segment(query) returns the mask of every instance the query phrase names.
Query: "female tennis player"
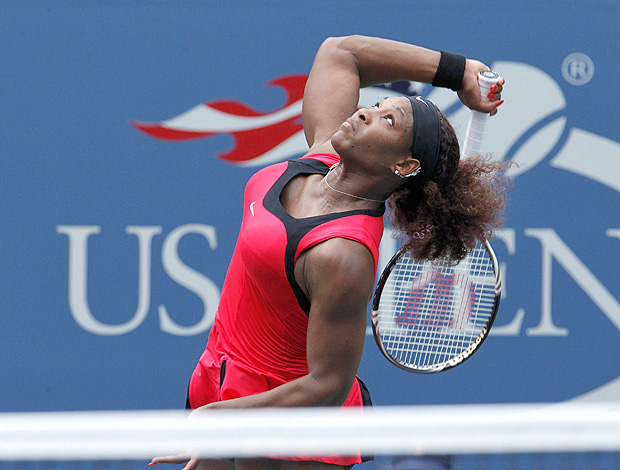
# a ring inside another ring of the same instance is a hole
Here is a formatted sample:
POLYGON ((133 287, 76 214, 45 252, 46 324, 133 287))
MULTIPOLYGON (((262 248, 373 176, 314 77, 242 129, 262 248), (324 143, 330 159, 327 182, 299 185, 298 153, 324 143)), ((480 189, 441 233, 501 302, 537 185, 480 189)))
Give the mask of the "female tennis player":
MULTIPOLYGON (((220 408, 328 406, 361 406, 371 403, 367 389, 356 376, 366 333, 366 309, 374 284, 386 199, 392 210, 393 224, 405 234, 412 250, 420 260, 448 256, 456 260, 462 258, 477 238, 498 224, 503 201, 495 179, 487 177, 501 166, 482 158, 459 162, 459 146, 453 128, 432 103, 422 98, 391 97, 368 109, 357 109, 360 87, 400 80, 420 81, 454 89, 467 107, 493 115, 501 103, 502 78, 486 102, 482 101, 477 80, 478 72, 489 67, 465 57, 380 38, 355 36, 327 39, 319 49, 310 72, 303 100, 303 125, 310 151, 303 158, 266 167, 250 178, 245 192, 243 221, 207 346, 191 376, 187 404, 198 413, 220 408)), ((208 461, 180 456, 154 458, 151 464, 188 462, 185 468, 246 469, 309 469, 346 468, 363 461, 361 455, 337 457, 208 461)))

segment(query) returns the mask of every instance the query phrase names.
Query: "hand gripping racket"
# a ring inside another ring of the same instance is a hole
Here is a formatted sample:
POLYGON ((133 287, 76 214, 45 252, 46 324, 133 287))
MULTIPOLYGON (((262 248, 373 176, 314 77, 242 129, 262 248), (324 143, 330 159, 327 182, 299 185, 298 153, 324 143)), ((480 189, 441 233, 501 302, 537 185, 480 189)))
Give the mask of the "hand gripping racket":
MULTIPOLYGON (((489 114, 476 111, 472 111, 469 121, 461 153, 461 158, 468 158, 473 157, 479 154, 482 148, 482 143, 489 114)), ((487 96, 490 91, 490 87, 498 82, 500 76, 497 72, 489 71, 480 71, 478 80, 482 101, 489 101, 487 96)))
MULTIPOLYGON (((461 363, 473 354, 485 340, 495 319, 501 295, 500 271, 496 256, 487 240, 479 240, 475 248, 457 266, 443 259, 430 262, 416 262, 402 247, 391 259, 379 279, 373 301, 372 323, 374 337, 381 351, 390 362, 403 369, 420 373, 433 373, 449 369, 461 363)), ((480 152, 488 114, 473 111, 470 117, 461 157, 475 156, 480 152)), ((479 79, 482 99, 486 101, 490 86, 500 78, 495 72, 480 72, 479 79)))

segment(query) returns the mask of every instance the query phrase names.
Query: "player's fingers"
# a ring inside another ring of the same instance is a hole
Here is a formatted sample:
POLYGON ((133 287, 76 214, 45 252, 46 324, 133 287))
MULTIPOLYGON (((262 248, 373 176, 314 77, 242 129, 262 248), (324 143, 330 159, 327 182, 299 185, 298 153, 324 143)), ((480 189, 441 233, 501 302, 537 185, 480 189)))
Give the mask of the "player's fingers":
POLYGON ((147 465, 155 465, 161 463, 179 464, 183 463, 188 462, 189 458, 188 454, 176 454, 178 455, 163 456, 159 456, 152 459, 152 461, 147 465))
POLYGON ((501 93, 503 90, 503 86, 498 84, 495 84, 490 87, 490 91, 497 94, 501 94, 501 93))
POLYGON ((491 86, 491 93, 488 94, 494 96, 488 96, 488 97, 493 107, 489 113, 491 116, 495 116, 497 113, 497 108, 502 105, 504 101, 502 98, 502 91, 504 91, 504 84, 506 83, 506 79, 503 77, 499 77, 496 84, 491 86))
POLYGON ((478 111, 489 114, 492 116, 496 114, 498 110, 496 109, 503 104, 504 100, 500 100, 498 101, 491 101, 481 102, 478 108, 478 111))
POLYGON ((491 110, 489 114, 492 116, 495 116, 493 115, 497 114, 498 110, 497 108, 504 103, 504 100, 499 100, 501 101, 495 101, 491 103, 493 105, 493 109, 491 110))
POLYGON ((184 468, 183 470, 196 470, 198 467, 200 463, 200 460, 196 458, 193 458, 189 460, 187 464, 184 468))
POLYGON ((490 108, 486 111, 491 115, 489 116, 494 116, 498 111, 498 107, 505 101, 502 98, 503 85, 505 84, 505 80, 502 76, 498 80, 498 82, 490 87, 490 91, 487 95, 487 99, 490 100, 488 104, 490 108))

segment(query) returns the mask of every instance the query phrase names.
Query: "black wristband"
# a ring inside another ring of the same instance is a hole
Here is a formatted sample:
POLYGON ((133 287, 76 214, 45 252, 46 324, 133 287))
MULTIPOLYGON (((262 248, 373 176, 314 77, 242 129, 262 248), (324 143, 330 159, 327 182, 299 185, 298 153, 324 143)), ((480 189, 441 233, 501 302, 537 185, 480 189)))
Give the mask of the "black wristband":
POLYGON ((441 56, 438 68, 432 82, 433 86, 449 88, 457 92, 461 87, 465 69, 466 57, 462 55, 441 51, 441 56))

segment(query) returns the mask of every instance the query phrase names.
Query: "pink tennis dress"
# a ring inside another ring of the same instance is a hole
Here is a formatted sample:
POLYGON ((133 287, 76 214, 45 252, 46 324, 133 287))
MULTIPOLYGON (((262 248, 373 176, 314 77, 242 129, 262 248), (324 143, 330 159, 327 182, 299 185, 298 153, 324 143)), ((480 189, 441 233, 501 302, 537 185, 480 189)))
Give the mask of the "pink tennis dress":
MULTIPOLYGON (((327 239, 338 237, 354 240, 366 246, 373 255, 376 270, 379 245, 383 231, 383 210, 357 210, 299 219, 290 216, 280 203, 280 196, 286 184, 299 174, 326 174, 330 166, 338 161, 338 156, 329 154, 315 154, 296 160, 276 164, 262 169, 251 178, 245 189, 243 222, 222 291, 217 314, 205 349, 191 377, 188 396, 191 409, 216 401, 232 399, 266 391, 308 374, 306 355, 306 336, 310 303, 295 280, 294 271, 295 262, 302 252, 327 239)), ((370 404, 369 394, 362 382, 357 378, 343 406, 361 406, 370 404)), ((347 457, 301 458, 287 460, 312 460, 341 465, 361 463, 360 455, 347 457)))

